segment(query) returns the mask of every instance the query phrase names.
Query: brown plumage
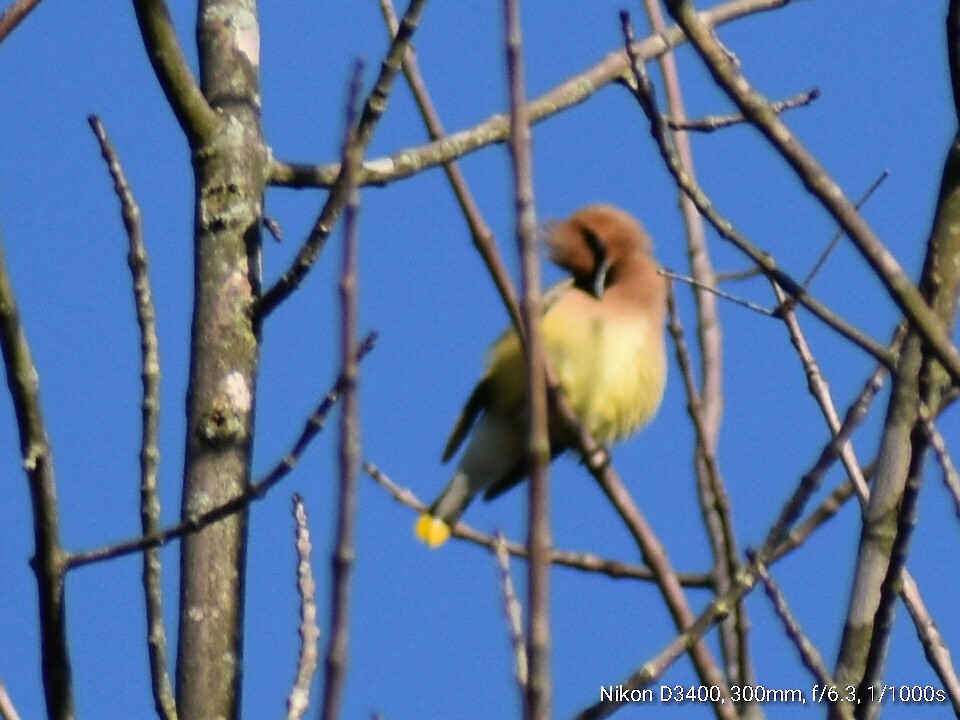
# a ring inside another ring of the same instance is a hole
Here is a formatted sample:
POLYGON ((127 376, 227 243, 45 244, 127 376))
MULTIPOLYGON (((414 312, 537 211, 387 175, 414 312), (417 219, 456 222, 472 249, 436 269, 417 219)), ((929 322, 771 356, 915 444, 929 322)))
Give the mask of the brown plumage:
MULTIPOLYGON (((547 292, 542 323, 544 344, 550 363, 570 403, 595 439, 606 444, 622 438, 641 428, 659 408, 666 377, 663 331, 667 283, 657 272, 650 239, 638 222, 625 212, 609 205, 590 205, 551 227, 548 242, 552 260, 571 273, 571 278, 547 292)), ((514 330, 510 329, 492 346, 485 374, 469 397, 444 450, 443 461, 451 459, 472 429, 472 437, 450 482, 416 524, 417 536, 432 547, 442 544, 467 505, 481 490, 487 500, 509 489, 524 477, 524 408, 525 388, 522 347, 514 330)), ((550 419, 551 457, 567 450, 572 442, 559 431, 559 423, 550 419)))

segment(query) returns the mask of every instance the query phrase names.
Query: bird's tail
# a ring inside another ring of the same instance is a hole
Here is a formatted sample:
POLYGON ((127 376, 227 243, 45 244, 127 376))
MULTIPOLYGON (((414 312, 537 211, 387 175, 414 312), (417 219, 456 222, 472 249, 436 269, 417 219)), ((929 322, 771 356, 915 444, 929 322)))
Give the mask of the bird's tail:
POLYGON ((451 526, 438 517, 431 515, 429 511, 422 513, 416 523, 414 530, 415 534, 419 540, 431 548, 437 548, 446 542, 451 533, 451 526))
POLYGON ((417 520, 414 530, 416 537, 429 547, 434 548, 441 546, 449 537, 460 516, 475 496, 479 489, 472 486, 469 475, 461 468, 456 471, 448 484, 432 504, 417 520))
POLYGON ((434 502, 418 520, 415 526, 415 535, 429 547, 438 547, 446 541, 461 515, 476 495, 498 485, 507 478, 512 478, 523 458, 522 430, 518 429, 515 412, 512 407, 508 412, 499 412, 487 409, 476 423, 471 440, 450 481, 434 502))

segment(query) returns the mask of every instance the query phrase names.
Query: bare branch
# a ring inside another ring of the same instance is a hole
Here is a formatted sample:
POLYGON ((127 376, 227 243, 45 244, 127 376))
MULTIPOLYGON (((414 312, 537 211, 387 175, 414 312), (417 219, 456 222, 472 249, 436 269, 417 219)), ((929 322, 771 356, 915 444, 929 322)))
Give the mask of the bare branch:
POLYGON ((318 640, 320 632, 317 622, 316 587, 311 564, 311 544, 308 520, 303 499, 298 493, 293 495, 293 513, 295 521, 295 544, 298 562, 297 571, 297 588, 300 601, 300 647, 296 677, 287 702, 287 720, 299 720, 309 707, 310 691, 318 660, 318 640))
MULTIPOLYGON (((780 535, 783 539, 774 548, 769 541, 754 555, 754 560, 738 575, 734 587, 711 603, 687 630, 679 635, 654 658, 644 663, 631 676, 621 683, 625 690, 641 688, 661 677, 668 667, 679 658, 687 647, 701 637, 716 623, 726 617, 729 607, 751 590, 758 577, 756 557, 767 558, 764 565, 770 565, 800 545, 837 512, 844 502, 853 495, 853 484, 847 481, 835 490, 803 523, 780 535)), ((909 599, 918 595, 916 585, 908 575, 904 578, 904 595, 929 658, 943 681, 953 704, 957 708, 956 695, 950 693, 958 688, 956 676, 952 671, 949 655, 934 622, 919 604, 909 599)), ((879 390, 885 370, 881 365, 869 379, 861 392, 847 412, 842 431, 845 435, 865 417, 868 406, 879 390)), ((595 718, 606 717, 620 705, 616 702, 600 702, 583 711, 577 718, 595 718)), ((819 462, 806 474, 823 476, 829 467, 819 462)))
MULTIPOLYGON (((924 426, 929 412, 937 413, 949 386, 957 384, 957 372, 922 317, 900 299, 900 303, 911 324, 896 370, 879 453, 878 476, 866 510, 858 554, 858 560, 835 673, 838 682, 856 683, 861 690, 881 682, 890 636, 896 595, 903 582, 902 575, 906 565, 929 442, 924 426)), ((918 291, 924 310, 936 320, 937 330, 954 328, 956 321, 960 268, 956 260, 960 255, 960 148, 955 140, 949 144, 918 291)), ((960 2, 953 0, 949 4, 946 33, 956 107, 960 109, 960 88, 957 84, 957 29, 960 24, 960 2)), ((876 717, 881 706, 874 701, 858 711, 858 717, 876 717)), ((927 648, 927 658, 936 659, 938 655, 927 648)), ((858 246, 866 240, 850 236, 858 246)), ((938 674, 946 671, 933 665, 938 674)))
POLYGON ((676 183, 693 202, 699 211, 723 238, 731 242, 754 262, 766 276, 777 283, 798 301, 833 329, 869 353, 889 367, 894 364, 895 358, 888 350, 854 326, 842 319, 808 293, 803 286, 778 267, 773 257, 753 244, 733 226, 731 222, 721 215, 694 179, 685 169, 676 153, 670 132, 657 109, 652 87, 642 65, 638 62, 633 68, 635 75, 631 88, 650 123, 651 131, 666 164, 676 183))
MULTIPOLYGON (((311 442, 325 426, 327 416, 340 398, 345 382, 344 376, 340 375, 331 389, 306 421, 300 435, 290 451, 262 478, 248 486, 244 492, 218 506, 192 516, 152 536, 140 536, 95 550, 68 554, 64 560, 65 569, 69 570, 127 555, 151 547, 159 547, 188 534, 196 532, 245 508, 254 501, 259 500, 294 469, 311 442)), ((358 347, 356 354, 358 362, 373 349, 376 339, 376 333, 370 333, 358 347)))
MULTIPOLYGON (((680 207, 684 218, 691 269, 699 286, 694 292, 698 318, 698 343, 700 348, 702 393, 698 391, 691 372, 686 378, 685 388, 696 430, 696 447, 694 457, 699 505, 713 556, 716 592, 721 595, 730 587, 740 561, 729 498, 716 456, 723 406, 723 349, 721 328, 716 297, 705 289, 717 284, 707 245, 703 220, 690 198, 678 190, 680 207)), ((731 619, 721 624, 721 649, 730 683, 741 686, 753 682, 753 672, 749 659, 748 626, 744 607, 738 603, 731 619)), ((669 52, 659 59, 666 87, 670 112, 681 120, 685 115, 678 72, 674 56, 669 52)), ((640 62, 634 50, 633 28, 628 12, 621 11, 621 25, 632 76, 640 62)), ((679 161, 691 177, 695 176, 692 148, 686 133, 680 132, 674 136, 679 161)), ((645 0, 644 4, 654 32, 663 33, 666 29, 658 0, 645 0)), ((673 308, 673 326, 679 329, 679 320, 673 308)), ((682 329, 676 351, 681 354, 682 329)))
POLYGON ((942 479, 947 490, 953 499, 956 514, 960 519, 960 474, 952 460, 951 455, 947 447, 945 439, 931 419, 925 419, 925 426, 931 446, 935 454, 937 461, 941 468, 942 479))
POLYGON ((362 158, 362 145, 357 139, 356 117, 363 74, 363 63, 357 60, 347 101, 346 124, 347 130, 343 145, 344 182, 346 193, 343 261, 339 283, 341 310, 341 376, 343 380, 338 460, 339 480, 335 543, 331 559, 332 573, 329 631, 330 635, 325 664, 325 677, 321 716, 322 720, 334 720, 339 717, 348 663, 350 601, 351 584, 355 554, 355 538, 357 486, 360 458, 359 402, 357 394, 358 364, 356 359, 358 312, 358 281, 357 277, 359 193, 356 183, 356 173, 362 158))
MULTIPOLYGON (((677 629, 684 633, 691 629, 696 620, 683 592, 676 574, 661 543, 610 463, 608 454, 593 441, 570 411, 568 403, 557 400, 556 405, 568 426, 579 431, 576 436, 584 458, 584 463, 621 517, 637 544, 644 561, 654 573, 656 582, 677 629)), ((723 676, 708 647, 702 641, 694 640, 680 649, 688 652, 702 683, 718 688, 723 701, 712 705, 718 718, 736 718, 736 711, 723 676)), ((728 614, 726 605, 723 614, 728 614)))
MULTIPOLYGON (((666 0, 668 10, 687 35, 717 82, 749 120, 754 124, 795 171, 810 191, 832 215, 870 265, 891 296, 956 382, 960 382, 960 354, 954 346, 942 320, 928 306, 920 292, 847 197, 826 171, 790 131, 764 97, 750 86, 708 24, 699 15, 690 0, 666 0)), ((793 295, 793 290, 785 285, 785 289, 793 295)))
POLYGON ((848 479, 836 487, 807 517, 804 521, 796 524, 776 548, 766 564, 770 565, 803 545, 823 525, 833 519, 836 515, 855 494, 853 483, 848 479))
MULTIPOLYGON (((184 520, 245 495, 252 479, 257 381, 262 347, 262 332, 251 313, 261 293, 262 216, 269 152, 263 137, 258 19, 250 0, 197 0, 196 37, 202 93, 220 121, 199 130, 209 136, 191 140, 191 163, 194 179, 192 315, 186 404, 185 453, 180 515, 184 520)), ((249 520, 245 505, 220 522, 184 536, 180 546, 179 617, 175 682, 178 711, 183 717, 234 717, 240 710, 243 663, 243 623, 249 520)))
POLYGON ((903 596, 922 645, 928 662, 942 683, 955 716, 960 716, 960 680, 951 659, 950 652, 937 625, 921 603, 910 599, 919 597, 919 590, 914 579, 908 573, 903 572, 903 596))
MULTIPOLYGON (((820 653, 803 631, 799 623, 791 611, 781 591, 763 564, 756 564, 755 568, 767 595, 774 607, 775 612, 783 624, 787 635, 793 642, 800 656, 802 663, 822 686, 833 687, 834 683, 820 653)), ((748 553, 748 557, 753 561, 753 553, 748 553)))
POLYGON ((724 282, 738 282, 754 278, 763 274, 762 268, 755 266, 739 271, 730 271, 717 273, 716 278, 717 285, 724 282))
POLYGON ((4 720, 21 720, 20 716, 17 711, 9 695, 3 682, 0 680, 0 717, 4 720))
POLYGON ((31 12, 38 6, 41 0, 14 0, 10 6, 0 15, 0 43, 2 43, 6 38, 26 17, 31 12))
POLYGON ((277 243, 283 242, 283 234, 282 227, 278 221, 273 218, 267 217, 265 214, 262 219, 263 225, 264 227, 277 243))
MULTIPOLYGON (((746 118, 741 114, 705 117, 697 120, 689 120, 677 117, 671 110, 671 115, 664 120, 672 130, 707 133, 746 122, 746 118)), ((778 113, 791 109, 807 106, 820 97, 821 91, 816 87, 786 100, 771 103, 771 107, 778 113)))
POLYGON ((35 548, 32 564, 37 581, 41 643, 41 663, 48 717, 52 720, 72 720, 75 716, 71 665, 67 641, 64 589, 64 554, 60 538, 55 476, 51 449, 41 408, 38 373, 33 363, 28 342, 20 320, 13 289, 0 246, 0 346, 5 364, 7 381, 17 422, 23 468, 27 476, 32 502, 35 548))
MULTIPOLYGON (((263 294, 255 309, 256 316, 262 320, 297 289, 318 258, 348 198, 347 180, 341 159, 331 190, 314 226, 290 267, 286 270, 272 287, 263 294)), ((352 136, 355 147, 349 148, 343 155, 356 154, 362 159, 378 122, 386 110, 388 97, 409 43, 417 27, 426 0, 411 0, 381 67, 376 83, 366 99, 356 129, 352 136)), ((359 174, 356 180, 357 187, 362 184, 359 174)))
POLYGON ((550 599, 550 554, 552 543, 549 513, 549 464, 551 456, 548 428, 548 411, 545 376, 545 361, 541 319, 541 277, 536 239, 536 219, 534 201, 530 129, 525 106, 524 62, 519 0, 504 0, 506 61, 508 78, 510 117, 510 155, 512 163, 516 220, 516 237, 521 266, 522 290, 520 307, 526 339, 526 349, 524 366, 526 393, 526 464, 528 475, 528 551, 527 664, 529 672, 526 688, 525 719, 530 720, 548 720, 552 715, 550 599))
MULTIPOLYGON (((528 674, 527 651, 522 624, 523 609, 517 597, 512 580, 510 567, 509 554, 505 537, 502 532, 498 532, 495 539, 494 554, 498 571, 504 614, 507 623, 514 656, 514 672, 521 696, 522 705, 527 709, 528 674)), ((525 716, 529 712, 525 708, 525 716)))
POLYGON ((164 0, 134 0, 133 4, 143 41, 154 72, 178 121, 189 140, 192 148, 196 148, 211 138, 221 122, 220 118, 210 105, 200 89, 184 55, 164 0))
MULTIPOLYGON (((754 587, 758 577, 757 562, 769 565, 797 547, 834 515, 844 501, 852 495, 852 487, 848 482, 826 499, 802 526, 792 529, 803 507, 794 515, 791 508, 793 499, 781 510, 781 518, 788 518, 774 526, 763 546, 754 555, 754 559, 736 575, 734 584, 725 594, 717 596, 713 602, 653 659, 645 662, 621 684, 626 691, 641 688, 653 682, 694 643, 698 641, 715 624, 728 616, 730 608, 754 587)), ((878 391, 884 371, 882 367, 870 379, 861 393, 848 410, 842 432, 846 436, 864 419, 869 404, 878 391)), ((598 702, 577 715, 578 720, 588 720, 605 717, 615 711, 623 703, 614 700, 598 702)), ((832 463, 821 458, 804 477, 817 487, 832 463)), ((827 455, 834 441, 824 449, 822 455, 827 455)))
MULTIPOLYGON (((944 685, 955 706, 960 707, 960 685, 941 636, 927 609, 916 584, 905 568, 902 573, 903 586, 900 592, 913 620, 929 661, 944 685)), ((868 472, 861 469, 849 440, 842 448, 840 454, 850 479, 836 490, 804 524, 790 533, 787 539, 779 545, 772 558, 777 558, 803 540, 826 518, 833 515, 845 498, 851 497, 854 487, 865 508, 869 493, 865 479, 868 472)), ((841 425, 829 392, 792 310, 787 309, 783 316, 791 335, 791 339, 801 357, 811 390, 821 409, 832 433, 838 433, 841 425)), ((876 395, 885 370, 881 364, 875 371, 862 390, 860 396, 848 412, 848 418, 856 414, 864 416, 867 403, 876 395)), ((905 334, 905 325, 900 326, 894 336, 892 347, 899 346, 905 334)), ((783 302, 782 291, 775 285, 779 301, 783 302)))
MULTIPOLYGON (((364 162, 358 180, 359 185, 382 185, 456 159, 489 145, 506 142, 509 135, 509 123, 507 114, 498 114, 475 126, 422 146, 407 148, 387 157, 364 162)), ((585 101, 606 86, 623 78, 629 70, 629 59, 621 49, 611 53, 594 66, 562 83, 552 90, 527 104, 526 109, 529 122, 533 124, 585 101)), ((322 166, 275 161, 272 168, 270 184, 297 188, 334 186, 340 171, 338 163, 322 166)), ((776 10, 792 0, 732 0, 702 13, 704 20, 713 27, 756 13, 776 10)), ((654 35, 639 42, 636 48, 637 55, 645 60, 653 59, 687 40, 675 25, 663 33, 654 35)))
MULTIPOLYGON (((516 294, 509 274, 496 246, 495 239, 480 210, 467 184, 466 179, 457 163, 453 160, 443 163, 443 168, 469 227, 474 245, 491 275, 503 302, 518 332, 522 334, 523 330, 516 294)), ((445 136, 445 131, 419 70, 419 66, 412 46, 409 46, 401 66, 425 123, 428 133, 432 140, 442 140, 445 136)), ((381 8, 391 35, 395 35, 399 27, 391 0, 381 0, 381 8)))
MULTIPOLYGON (((814 266, 805 278, 802 284, 805 288, 809 288, 810 284, 817 274, 822 268, 828 258, 844 235, 842 229, 838 229, 818 259, 814 266)), ((859 210, 890 175, 890 170, 884 170, 855 203, 855 207, 859 210)))
POLYGON ((747 309, 769 317, 777 317, 778 311, 770 309, 758 304, 738 297, 707 284, 701 282, 691 277, 676 273, 667 269, 662 269, 658 272, 665 277, 685 283, 719 297, 730 301, 747 309))
MULTIPOLYGON (((929 661, 946 688, 956 706, 960 708, 960 685, 941 636, 927 609, 916 583, 905 567, 901 573, 902 587, 900 592, 913 620, 929 661)), ((828 387, 812 354, 794 313, 789 307, 785 306, 783 317, 804 367, 810 389, 823 413, 831 433, 837 434, 841 426, 828 387)), ((851 443, 847 441, 841 449, 840 455, 849 478, 850 487, 855 489, 861 503, 862 510, 866 509, 870 494, 865 479, 866 472, 862 471, 851 443)), ((862 391, 861 398, 873 397, 878 387, 878 382, 885 373, 883 366, 879 366, 862 391)), ((899 347, 906 333, 906 325, 902 323, 893 336, 892 347, 899 347)), ((783 292, 774 284, 779 301, 783 304, 783 292)))
MULTIPOLYGON (((826 381, 802 331, 792 304, 788 303, 784 291, 774 282, 773 287, 781 310, 780 314, 788 331, 791 341, 800 358, 810 391, 817 403, 832 434, 836 435, 840 431, 841 423, 837 413, 826 381)), ((848 440, 841 449, 841 457, 849 478, 853 483, 861 502, 865 503, 869 493, 861 468, 855 454, 852 444, 848 440)), ((898 351, 902 343, 905 328, 901 327, 895 333, 891 347, 894 351, 898 351)), ((882 365, 875 371, 877 378, 885 374, 885 370, 882 365)), ((873 383, 868 381, 867 388, 873 387, 873 383)))
MULTIPOLYGON (((654 658, 645 662, 627 678, 618 684, 629 696, 629 691, 647 686, 663 675, 670 666, 692 646, 701 642, 703 637, 711 627, 728 616, 730 607, 735 604, 755 586, 756 578, 752 566, 748 566, 735 577, 734 584, 724 595, 719 596, 654 658)), ((575 720, 596 720, 607 717, 624 704, 623 700, 612 699, 600 701, 590 706, 575 716, 575 720)), ((721 707, 732 708, 733 704, 729 699, 721 707)))
MULTIPOLYGON (((160 384, 160 363, 153 296, 148 273, 149 260, 142 232, 141 212, 126 178, 117 153, 107 136, 102 122, 95 116, 90 116, 89 122, 97 138, 121 205, 121 214, 128 238, 128 263, 132 276, 136 315, 140 333, 142 396, 141 400, 140 505, 141 526, 144 536, 154 535, 161 530, 158 488, 160 384)), ((176 720, 177 712, 174 692, 167 667, 167 643, 164 623, 160 556, 158 548, 146 548, 144 552, 142 578, 144 590, 148 633, 147 637, 153 697, 158 715, 165 720, 176 720)))
POLYGON ((960 2, 956 0, 950 0, 946 20, 946 41, 953 98, 956 118, 960 118, 960 2))
MULTIPOLYGON (((594 572, 605 575, 613 579, 632 579, 650 581, 655 579, 653 573, 645 567, 603 558, 594 554, 553 549, 549 560, 556 565, 587 572, 594 572)), ((364 462, 363 470, 395 500, 419 514, 426 510, 426 505, 408 488, 399 486, 372 463, 364 462)), ((452 536, 478 545, 492 551, 496 549, 497 537, 476 530, 461 520, 453 528, 451 532, 452 536)), ((701 573, 678 573, 678 580, 684 587, 699 588, 713 588, 713 581, 709 574, 701 573)), ((516 557, 524 558, 528 557, 526 545, 508 540, 504 545, 508 553, 516 557)))

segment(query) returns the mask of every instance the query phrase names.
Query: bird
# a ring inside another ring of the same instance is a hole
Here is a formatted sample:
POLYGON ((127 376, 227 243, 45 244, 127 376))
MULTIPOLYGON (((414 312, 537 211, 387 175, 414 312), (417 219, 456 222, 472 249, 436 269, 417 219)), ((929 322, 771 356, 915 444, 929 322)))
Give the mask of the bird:
MULTIPOLYGON (((542 341, 550 365, 570 405, 595 440, 607 446, 634 433, 652 419, 661 404, 667 376, 664 331, 668 280, 659 274, 650 237, 637 220, 628 213, 610 204, 591 204, 546 228, 546 242, 551 260, 571 276, 543 294, 542 341)), ((441 460, 448 462, 470 434, 470 440, 449 483, 415 523, 415 535, 429 547, 439 547, 449 538, 452 529, 475 496, 483 491, 485 500, 492 500, 522 481, 526 474, 524 349, 515 329, 509 329, 491 346, 484 374, 468 398, 446 444, 441 460)), ((574 439, 565 433, 558 418, 549 417, 550 460, 572 447, 574 439)))

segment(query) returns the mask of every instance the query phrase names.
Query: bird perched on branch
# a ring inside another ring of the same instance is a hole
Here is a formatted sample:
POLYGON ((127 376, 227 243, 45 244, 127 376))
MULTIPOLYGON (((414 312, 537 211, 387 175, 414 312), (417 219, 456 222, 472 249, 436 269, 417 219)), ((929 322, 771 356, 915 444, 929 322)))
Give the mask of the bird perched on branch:
MULTIPOLYGON (((634 433, 650 420, 660 406, 667 374, 663 331, 668 281, 658 274, 650 238, 634 218, 614 206, 598 204, 582 208, 566 220, 551 226, 547 240, 552 260, 572 276, 545 293, 541 335, 548 360, 570 404, 596 441, 607 444, 634 433)), ((416 535, 431 548, 442 544, 474 496, 483 490, 486 501, 495 498, 521 481, 526 476, 524 351, 515 329, 511 328, 492 345, 485 373, 469 397, 443 452, 443 462, 450 460, 472 429, 470 441, 450 482, 415 525, 416 535)), ((559 420, 551 415, 549 427, 551 458, 570 448, 573 440, 564 433, 559 420)))

